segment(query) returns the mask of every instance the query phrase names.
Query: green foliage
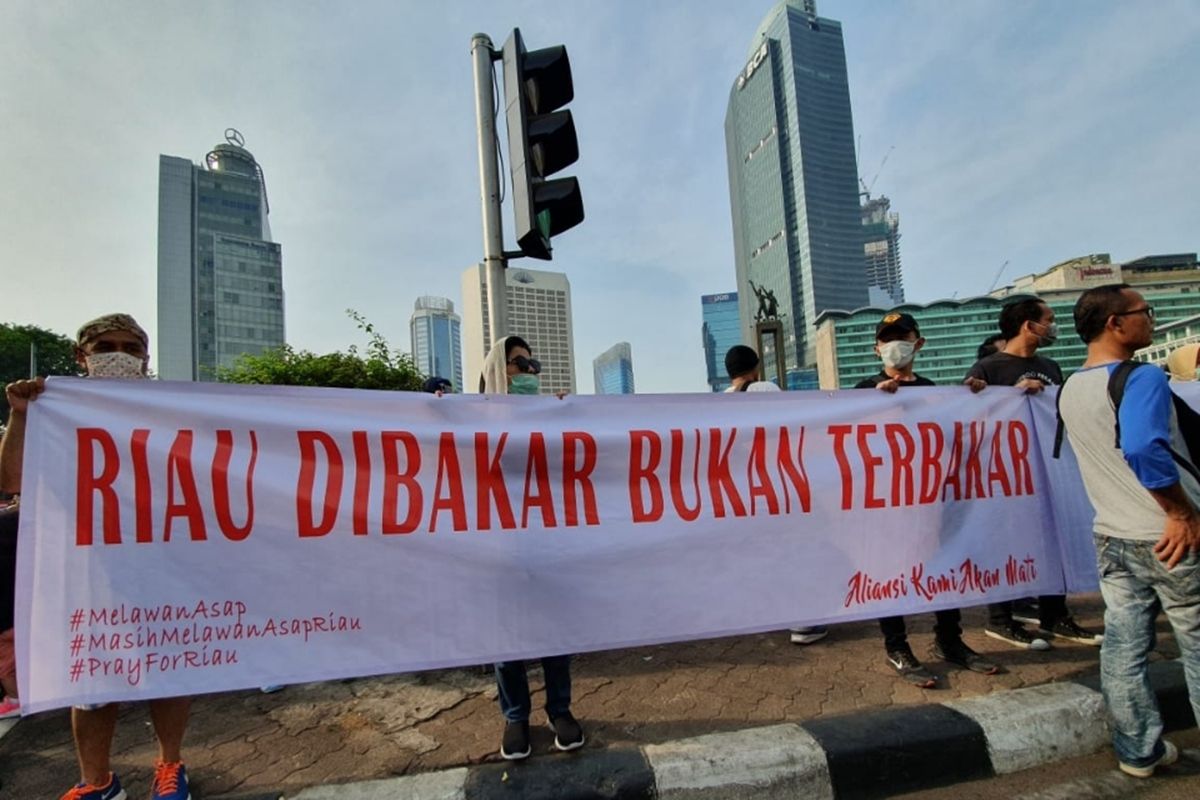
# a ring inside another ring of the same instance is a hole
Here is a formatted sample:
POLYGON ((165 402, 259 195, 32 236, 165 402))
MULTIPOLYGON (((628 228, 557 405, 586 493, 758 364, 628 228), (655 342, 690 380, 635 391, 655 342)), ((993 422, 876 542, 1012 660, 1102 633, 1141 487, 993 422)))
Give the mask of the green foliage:
MULTIPOLYGON (((70 338, 33 325, 0 324, 0 386, 29 377, 31 342, 36 346, 37 360, 37 373, 42 376, 61 375, 79 375, 80 371, 74 357, 74 342, 70 338)), ((0 392, 0 419, 7 419, 8 403, 0 392)))
POLYGON ((259 355, 243 355, 233 367, 218 371, 218 381, 231 383, 312 386, 409 391, 420 391, 425 377, 416 369, 410 356, 392 348, 379 332, 356 311, 348 309, 347 314, 368 337, 365 353, 361 355, 355 345, 351 345, 346 352, 336 352, 320 355, 307 351, 297 351, 288 345, 259 355))

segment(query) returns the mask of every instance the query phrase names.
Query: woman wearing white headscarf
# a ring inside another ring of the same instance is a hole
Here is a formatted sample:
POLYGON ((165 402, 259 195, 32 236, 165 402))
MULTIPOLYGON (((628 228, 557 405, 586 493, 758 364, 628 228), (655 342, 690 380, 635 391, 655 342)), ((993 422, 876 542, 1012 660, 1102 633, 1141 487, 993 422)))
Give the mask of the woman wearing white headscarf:
MULTIPOLYGON (((539 393, 541 365, 532 355, 529 345, 522 337, 508 336, 495 341, 485 359, 480 380, 480 392, 487 394, 520 394, 535 395, 539 393)), ((531 711, 531 702, 525 664, 523 660, 495 663, 499 703, 506 722, 501 749, 502 758, 518 761, 530 755, 529 718, 531 711)), ((567 751, 581 747, 585 740, 582 728, 570 712, 571 692, 570 655, 541 658, 545 682, 547 716, 555 735, 554 744, 557 749, 567 751)))
POLYGON ((540 363, 532 358, 531 349, 527 342, 519 336, 507 336, 497 340, 490 349, 485 359, 480 379, 479 392, 487 394, 538 394, 539 388, 540 363))

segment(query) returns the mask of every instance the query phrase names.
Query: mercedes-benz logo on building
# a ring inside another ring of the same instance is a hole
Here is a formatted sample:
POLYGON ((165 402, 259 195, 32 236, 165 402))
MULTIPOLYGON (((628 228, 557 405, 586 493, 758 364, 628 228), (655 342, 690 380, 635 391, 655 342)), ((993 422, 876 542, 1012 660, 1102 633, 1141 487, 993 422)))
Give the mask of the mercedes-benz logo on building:
POLYGON ((237 128, 226 128, 224 134, 225 138, 228 143, 239 147, 243 147, 245 142, 244 137, 237 128))

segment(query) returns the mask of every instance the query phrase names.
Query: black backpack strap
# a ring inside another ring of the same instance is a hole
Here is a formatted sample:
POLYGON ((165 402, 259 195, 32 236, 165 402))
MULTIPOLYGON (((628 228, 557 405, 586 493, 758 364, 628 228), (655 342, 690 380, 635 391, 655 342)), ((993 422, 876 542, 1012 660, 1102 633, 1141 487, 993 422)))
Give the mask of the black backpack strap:
POLYGON ((1061 414, 1061 400, 1066 383, 1065 379, 1058 389, 1055 401, 1055 409, 1056 425, 1052 456, 1056 459, 1060 458, 1062 445, 1065 431, 1065 423, 1061 414))
POLYGON ((1128 360, 1121 362, 1110 375, 1107 387, 1109 398, 1113 408, 1115 422, 1114 427, 1115 433, 1114 446, 1120 449, 1120 426, 1119 411, 1128 379, 1133 370, 1144 365, 1144 362, 1128 360))

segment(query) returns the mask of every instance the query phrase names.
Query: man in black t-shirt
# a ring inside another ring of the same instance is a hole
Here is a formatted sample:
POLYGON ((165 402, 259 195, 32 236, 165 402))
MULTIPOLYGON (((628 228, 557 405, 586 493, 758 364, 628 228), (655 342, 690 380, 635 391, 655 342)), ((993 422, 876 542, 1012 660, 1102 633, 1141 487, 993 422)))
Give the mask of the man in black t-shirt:
MULTIPOLYGON (((892 394, 902 387, 935 386, 934 382, 915 373, 913 367, 915 356, 924 344, 916 321, 910 314, 889 312, 877 325, 875 351, 882 361, 882 368, 879 373, 855 384, 857 389, 876 389, 892 394)), ((959 609, 947 609, 935 612, 935 642, 931 649, 932 656, 984 674, 996 674, 1000 668, 969 648, 961 639, 960 614, 959 609)), ((895 616, 880 619, 888 662, 907 682, 922 688, 935 688, 938 678, 923 666, 913 653, 908 642, 904 616, 895 616)))
MULTIPOLYGON (((1055 343, 1057 336, 1054 311, 1040 299, 1029 298, 1004 305, 999 318, 1000 335, 1007 341, 1003 349, 976 362, 970 369, 964 382, 977 391, 988 385, 1015 386, 1032 395, 1042 391, 1046 386, 1063 384, 1063 376, 1059 365, 1050 359, 1037 355, 1037 348, 1055 343)), ((1050 649, 1048 639, 1055 638, 1099 646, 1104 637, 1078 625, 1068 612, 1064 595, 1038 597, 1036 617, 1030 607, 1020 608, 1014 614, 1015 604, 1011 601, 989 604, 989 621, 985 629, 987 635, 1018 647, 1036 650, 1050 649), (1040 625, 1036 632, 1031 632, 1024 627, 1023 620, 1040 625)))

